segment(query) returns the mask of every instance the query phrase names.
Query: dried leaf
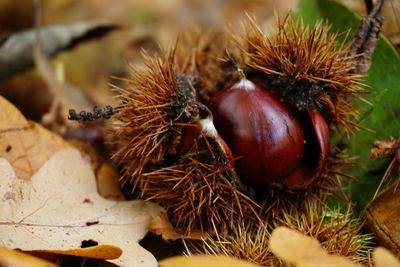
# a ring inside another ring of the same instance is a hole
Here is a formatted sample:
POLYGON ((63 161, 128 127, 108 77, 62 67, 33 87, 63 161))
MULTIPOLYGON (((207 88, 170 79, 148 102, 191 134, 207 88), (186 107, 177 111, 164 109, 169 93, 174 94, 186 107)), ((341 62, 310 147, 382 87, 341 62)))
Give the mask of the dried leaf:
POLYGON ((30 255, 19 251, 7 249, 2 247, 0 247, 0 266, 5 267, 18 267, 22 266, 27 267, 55 267, 59 265, 57 265, 52 263, 36 257, 30 255))
POLYGON ((93 246, 84 248, 65 250, 37 250, 34 252, 40 252, 56 254, 67 255, 77 256, 84 257, 102 259, 115 259, 121 256, 122 252, 123 252, 121 248, 110 245, 96 245, 98 246, 93 246))
MULTIPOLYGON (((41 37, 43 44, 44 53, 49 57, 53 56, 61 51, 72 48, 78 44, 104 35, 112 30, 116 29, 117 26, 107 22, 101 21, 81 21, 83 22, 78 22, 48 26, 41 29, 41 37)), ((35 42, 35 29, 29 30, 9 35, 3 38, 0 43, 0 79, 7 78, 29 67, 33 66, 33 46, 35 42)))
POLYGON ((335 267, 339 266, 350 267, 357 267, 358 265, 338 255, 330 255, 322 248, 318 240, 302 234, 301 233, 286 227, 277 227, 272 233, 269 243, 269 246, 271 250, 275 255, 283 260, 300 267, 309 267, 318 266, 335 267))
POLYGON ((269 242, 269 246, 272 252, 278 257, 290 263, 296 264, 299 260, 316 257, 317 258, 326 257, 327 254, 322 248, 317 240, 308 236, 306 236, 296 231, 290 229, 286 227, 277 227, 272 234, 269 242))
POLYGON ((245 261, 230 257, 226 256, 197 255, 195 256, 177 256, 166 259, 159 262, 159 267, 220 267, 224 266, 235 267, 255 267, 260 266, 245 261))
POLYGON ((0 207, 0 234, 4 246, 26 250, 45 251, 54 253, 58 250, 65 250, 62 254, 109 258, 116 258, 121 251, 117 248, 100 246, 80 249, 83 240, 93 240, 101 245, 110 244, 120 247, 124 252, 121 257, 113 262, 127 266, 155 266, 156 262, 153 256, 136 243, 147 233, 148 226, 152 218, 157 217, 164 209, 152 203, 141 201, 125 201, 121 202, 106 200, 97 193, 96 186, 96 180, 90 163, 91 159, 88 155, 73 148, 60 137, 48 131, 37 124, 26 120, 23 116, 12 104, 0 97, 0 105, 4 109, 0 116, 0 178, 2 182, 0 189, 0 196, 2 200, 0 207))
POLYGON ((366 220, 366 225, 370 231, 374 233, 379 243, 380 244, 390 249, 392 252, 397 252, 400 257, 400 253, 400 208, 399 204, 400 200, 400 190, 393 192, 393 188, 390 188, 378 196, 375 200, 370 203, 365 212, 364 216, 366 220))
POLYGON ((171 223, 169 221, 167 217, 166 213, 161 213, 158 217, 152 220, 149 226, 149 232, 151 232, 158 235, 161 235, 163 239, 168 240, 175 240, 181 236, 175 231, 175 230, 171 223))
POLYGON ((84 157, 89 161, 94 172, 97 180, 97 189, 100 195, 106 199, 115 200, 124 200, 124 197, 120 189, 119 181, 120 177, 110 165, 106 162, 104 158, 97 154, 96 151, 91 144, 87 143, 74 139, 68 141, 71 145, 78 149, 84 157))
POLYGON ((388 267, 386 266, 395 267, 400 267, 400 263, 399 259, 398 259, 386 249, 382 247, 379 247, 375 249, 373 253, 373 260, 375 264, 375 267, 388 267))
POLYGON ((83 240, 91 240, 101 244, 110 244, 123 248, 123 254, 119 259, 111 261, 116 264, 124 266, 156 266, 156 262, 153 256, 136 243, 146 235, 150 220, 161 212, 162 208, 152 203, 138 200, 118 202, 104 199, 98 195, 93 172, 89 164, 75 148, 65 148, 56 153, 47 160, 35 175, 28 181, 17 179, 13 169, 6 159, 0 159, 0 175, 3 185, 0 189, 0 195, 4 199, 0 208, 0 234, 4 245, 9 248, 19 248, 23 250, 63 250, 80 249, 83 240))
POLYGON ((151 232, 157 235, 161 235, 164 240, 175 240, 179 238, 186 239, 192 239, 201 240, 207 238, 207 234, 203 232, 197 231, 193 231, 188 235, 184 235, 177 232, 177 229, 174 228, 168 219, 167 214, 163 212, 157 217, 153 219, 150 223, 149 228, 149 232, 151 232))
POLYGON ((2 107, 2 111, 0 114, 0 157, 6 158, 11 164, 15 170, 17 177, 25 180, 30 178, 52 154, 61 149, 69 146, 69 144, 60 137, 48 131, 39 125, 31 121, 26 120, 22 114, 9 102, 2 97, 0 97, 0 106, 2 107))

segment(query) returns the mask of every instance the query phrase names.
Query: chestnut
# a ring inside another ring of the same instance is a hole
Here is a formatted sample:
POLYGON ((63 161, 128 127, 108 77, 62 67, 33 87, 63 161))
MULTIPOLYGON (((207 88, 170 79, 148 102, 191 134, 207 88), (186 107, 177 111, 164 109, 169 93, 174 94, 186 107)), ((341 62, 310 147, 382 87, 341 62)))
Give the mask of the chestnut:
POLYGON ((324 119, 317 109, 310 109, 295 115, 278 99, 264 88, 244 78, 231 87, 220 92, 211 99, 210 105, 214 118, 215 126, 219 134, 225 141, 236 158, 236 169, 240 178, 246 182, 255 183, 278 183, 294 189, 301 189, 306 187, 318 177, 326 163, 329 147, 329 131, 324 119))

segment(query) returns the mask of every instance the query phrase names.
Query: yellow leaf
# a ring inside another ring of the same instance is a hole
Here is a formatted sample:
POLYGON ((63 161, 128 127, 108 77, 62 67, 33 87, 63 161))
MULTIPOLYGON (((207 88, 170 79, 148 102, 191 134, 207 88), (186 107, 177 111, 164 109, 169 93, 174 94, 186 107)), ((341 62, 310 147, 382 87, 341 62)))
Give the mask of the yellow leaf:
POLYGON ((55 267, 59 265, 57 265, 52 263, 36 257, 30 255, 22 252, 8 249, 1 247, 0 248, 0 266, 5 267, 22 267, 20 266, 27 267, 55 267))
POLYGON ((317 267, 315 266, 322 267, 355 267, 360 265, 355 264, 344 258, 340 256, 336 255, 328 255, 330 256, 305 259, 298 261, 296 266, 299 267, 317 267))
POLYGON ((316 266, 323 267, 335 267, 339 266, 344 267, 357 267, 358 265, 338 255, 329 255, 321 246, 318 240, 300 233, 300 232, 284 227, 278 227, 272 232, 269 244, 270 250, 279 258, 289 263, 294 264, 299 267, 312 267, 316 266))
POLYGON ((115 246, 109 245, 98 245, 96 246, 76 249, 64 250, 35 250, 35 251, 55 254, 68 255, 83 257, 102 259, 115 259, 121 256, 122 252, 121 248, 115 246))
POLYGON ((290 263, 296 263, 300 259, 318 257, 325 257, 327 254, 321 247, 319 243, 316 239, 304 235, 296 231, 290 229, 286 227, 277 227, 272 233, 269 243, 269 246, 272 252, 278 257, 290 263))
POLYGON ((373 260, 375 264, 376 267, 400 267, 400 261, 388 250, 382 247, 379 247, 375 249, 373 253, 373 260))
POLYGON ((196 255, 194 256, 177 256, 166 259, 159 262, 159 267, 222 267, 226 266, 233 267, 255 267, 260 266, 245 261, 230 257, 226 256, 196 255))

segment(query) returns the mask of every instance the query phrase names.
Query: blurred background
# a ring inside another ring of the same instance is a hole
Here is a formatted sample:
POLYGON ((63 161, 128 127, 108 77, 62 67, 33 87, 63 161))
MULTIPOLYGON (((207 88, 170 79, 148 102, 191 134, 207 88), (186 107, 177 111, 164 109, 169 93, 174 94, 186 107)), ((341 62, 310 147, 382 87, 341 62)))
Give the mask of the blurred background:
MULTIPOLYGON (((240 28, 240 23, 246 12, 255 16, 265 30, 269 31, 274 22, 274 12, 282 16, 291 10, 296 10, 299 0, 190 0, 120 0, 116 1, 108 0, 60 0, 56 1, 42 1, 41 25, 44 26, 102 19, 120 28, 104 35, 102 38, 80 43, 72 49, 61 53, 51 59, 52 64, 62 63, 65 80, 87 97, 88 101, 74 106, 78 108, 87 108, 84 106, 113 104, 109 85, 111 76, 126 76, 128 62, 132 64, 140 64, 140 52, 142 48, 152 54, 158 52, 160 47, 168 47, 175 41, 179 33, 196 26, 206 28, 225 27, 240 28)), ((26 71, 0 80, 0 94, 10 99, 28 118, 38 121, 49 110, 52 99, 52 94, 42 76, 31 68, 26 71)), ((3 38, 13 33, 34 28, 35 9, 33 0, 0 0, 0 36, 3 38)), ((398 16, 400 9, 400 0, 388 0, 384 9, 385 23, 384 32, 394 44, 400 43, 400 20, 398 16)), ((366 0, 340 0, 357 14, 366 14, 366 0)))

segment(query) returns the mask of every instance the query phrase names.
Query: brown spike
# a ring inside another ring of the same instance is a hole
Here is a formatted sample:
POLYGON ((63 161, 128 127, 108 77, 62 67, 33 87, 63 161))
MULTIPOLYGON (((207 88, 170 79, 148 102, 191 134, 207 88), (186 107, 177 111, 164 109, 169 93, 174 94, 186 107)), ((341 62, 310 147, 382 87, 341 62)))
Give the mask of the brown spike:
POLYGON ((114 117, 117 121, 111 131, 111 142, 119 148, 114 155, 123 166, 125 180, 136 183, 143 171, 147 171, 149 166, 163 161, 166 153, 175 153, 179 143, 182 128, 186 125, 191 125, 198 120, 198 105, 195 99, 195 94, 190 86, 190 78, 180 73, 174 61, 175 48, 161 58, 152 58, 144 52, 143 56, 145 65, 144 69, 132 67, 133 77, 128 79, 124 78, 118 79, 124 82, 124 86, 112 86, 120 95, 121 104, 117 113, 114 117))
POLYGON ((164 168, 151 172, 143 174, 142 185, 144 199, 155 201, 167 209, 171 222, 176 226, 182 228, 185 233, 189 233, 194 230, 207 231, 211 233, 226 233, 228 228, 244 218, 255 221, 261 221, 258 214, 259 206, 245 194, 239 190, 236 182, 238 179, 230 164, 229 159, 222 153, 214 139, 202 135, 196 142, 192 150, 175 165, 170 167, 164 168))
POLYGON ((266 36, 259 27, 254 19, 250 18, 245 25, 246 36, 242 38, 236 37, 236 42, 240 48, 247 56, 246 62, 251 71, 258 71, 264 74, 263 82, 271 84, 275 92, 278 96, 285 100, 286 104, 294 108, 303 109, 310 105, 318 106, 329 118, 329 123, 331 122, 342 125, 348 130, 360 125, 350 123, 342 118, 355 115, 355 109, 349 101, 348 96, 354 96, 362 92, 359 87, 364 85, 359 81, 361 76, 353 73, 356 66, 356 57, 348 57, 349 44, 345 42, 337 48, 336 41, 340 34, 334 33, 329 33, 330 29, 328 25, 320 23, 312 30, 299 19, 294 21, 289 13, 282 22, 278 19, 277 32, 270 37, 266 36), (279 85, 275 84, 279 81, 279 85))
POLYGON ((328 253, 337 254, 346 257, 354 262, 363 263, 368 263, 368 250, 371 245, 372 236, 359 233, 362 226, 361 222, 352 218, 349 210, 343 214, 336 210, 330 210, 315 202, 305 202, 303 213, 296 209, 290 209, 284 210, 280 217, 275 219, 273 223, 269 225, 265 224, 255 224, 247 222, 242 222, 236 225, 232 228, 229 236, 212 236, 202 241, 184 241, 186 242, 189 253, 217 255, 226 255, 242 259, 264 266, 286 266, 268 249, 268 243, 272 230, 279 226, 285 226, 317 239, 328 253))

